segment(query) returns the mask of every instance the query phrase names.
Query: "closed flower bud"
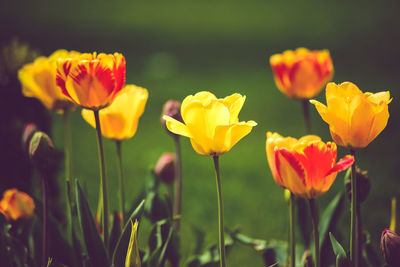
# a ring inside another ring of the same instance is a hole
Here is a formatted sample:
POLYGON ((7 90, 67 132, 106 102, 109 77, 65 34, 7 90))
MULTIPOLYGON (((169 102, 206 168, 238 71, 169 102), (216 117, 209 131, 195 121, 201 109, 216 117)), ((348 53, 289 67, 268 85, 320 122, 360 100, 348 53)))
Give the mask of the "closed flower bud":
POLYGON ((304 251, 301 261, 301 266, 306 267, 314 267, 314 265, 312 255, 310 251, 311 250, 308 250, 304 251))
POLYGON ((184 122, 183 121, 181 114, 181 105, 179 101, 173 100, 168 100, 164 105, 160 120, 162 125, 166 127, 166 120, 162 117, 165 115, 171 117, 180 122, 184 122))
POLYGON ((400 236, 388 229, 386 229, 382 232, 381 239, 381 243, 380 245, 383 257, 386 262, 389 266, 400 266, 400 236))
POLYGON ((34 212, 35 206, 33 199, 29 195, 14 188, 15 189, 9 189, 4 192, 2 200, 0 202, 0 212, 2 212, 8 221, 13 221, 17 220, 21 218, 28 219, 32 217, 34 212))
POLYGON ((157 163, 154 171, 157 176, 161 182, 168 184, 170 184, 174 181, 175 177, 175 154, 173 153, 164 153, 159 159, 157 163))
POLYGON ((33 137, 34 133, 38 131, 38 130, 35 124, 34 123, 30 123, 25 125, 22 137, 22 148, 26 151, 30 150, 29 149, 29 146, 31 138, 33 137))
POLYGON ((41 131, 35 133, 31 139, 30 144, 29 151, 29 155, 38 170, 41 174, 46 174, 50 171, 49 160, 55 155, 55 151, 54 146, 51 140, 48 135, 41 131))
MULTIPOLYGON (((368 178, 368 172, 362 170, 357 167, 356 168, 356 179, 358 191, 357 189, 357 198, 359 202, 361 202, 365 201, 370 191, 370 182, 368 178)), ((350 200, 351 198, 351 175, 347 175, 347 179, 345 181, 345 185, 347 194, 350 200)))

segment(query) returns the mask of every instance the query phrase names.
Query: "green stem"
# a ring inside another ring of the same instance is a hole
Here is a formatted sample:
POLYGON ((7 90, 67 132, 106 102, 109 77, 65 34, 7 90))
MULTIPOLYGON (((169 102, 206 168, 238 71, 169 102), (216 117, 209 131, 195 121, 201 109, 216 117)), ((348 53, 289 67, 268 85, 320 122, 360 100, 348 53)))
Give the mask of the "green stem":
POLYGON ((125 223, 124 219, 125 217, 125 211, 124 207, 125 203, 124 184, 123 166, 122 161, 121 142, 122 141, 116 141, 116 146, 118 161, 119 168, 118 169, 119 176, 120 196, 120 206, 122 217, 121 222, 122 220, 122 224, 120 225, 124 225, 125 223))
POLYGON ((314 241, 314 249, 315 265, 316 267, 320 267, 320 260, 319 243, 319 239, 318 220, 318 216, 316 207, 315 203, 315 199, 309 199, 310 212, 312 220, 313 231, 314 241))
POLYGON ((219 157, 214 155, 213 160, 214 158, 214 163, 216 175, 216 179, 218 198, 218 207, 219 229, 219 242, 220 262, 220 267, 226 267, 225 247, 224 232, 223 206, 222 189, 221 183, 219 165, 219 157))
MULTIPOLYGON (((354 267, 358 267, 359 261, 359 250, 358 243, 359 238, 358 219, 358 213, 359 215, 357 200, 357 189, 356 166, 355 161, 351 168, 351 221, 350 252, 350 259, 354 267)), ((355 156, 355 150, 351 149, 350 150, 351 155, 355 156)))
POLYGON ((303 99, 302 102, 303 113, 305 124, 306 134, 311 134, 311 122, 309 110, 309 100, 307 99, 303 99))
POLYGON ((48 215, 48 209, 47 190, 47 186, 46 177, 42 176, 41 179, 42 195, 43 207, 42 205, 43 213, 43 230, 42 249, 42 266, 47 266, 48 255, 47 248, 47 231, 48 225, 47 227, 48 215))
POLYGON ((101 172, 100 171, 102 189, 103 207, 102 225, 103 227, 104 244, 107 252, 108 250, 109 241, 108 224, 108 204, 107 191, 106 174, 104 154, 102 138, 101 128, 99 116, 99 112, 98 110, 94 110, 95 121, 96 123, 96 128, 98 144, 99 160, 101 172))
POLYGON ((173 217, 179 216, 179 218, 175 220, 174 221, 174 230, 178 232, 180 228, 180 221, 182 202, 182 178, 181 171, 182 167, 181 162, 181 154, 180 143, 180 139, 178 135, 174 135, 173 138, 174 138, 175 150, 175 185, 176 187, 174 201, 173 213, 173 217))
POLYGON ((295 254, 295 247, 296 243, 295 238, 295 198, 294 194, 290 193, 290 198, 289 202, 290 210, 289 216, 290 228, 290 238, 291 258, 290 265, 293 267, 295 267, 295 259, 296 261, 295 254))
POLYGON ((75 207, 72 195, 73 195, 71 183, 72 168, 72 164, 71 151, 72 151, 70 131, 69 115, 69 111, 64 111, 63 116, 64 140, 65 162, 65 176, 67 191, 67 203, 66 201, 67 209, 67 224, 68 238, 71 237, 71 243, 73 239, 73 233, 72 219, 76 214, 74 211, 75 207))

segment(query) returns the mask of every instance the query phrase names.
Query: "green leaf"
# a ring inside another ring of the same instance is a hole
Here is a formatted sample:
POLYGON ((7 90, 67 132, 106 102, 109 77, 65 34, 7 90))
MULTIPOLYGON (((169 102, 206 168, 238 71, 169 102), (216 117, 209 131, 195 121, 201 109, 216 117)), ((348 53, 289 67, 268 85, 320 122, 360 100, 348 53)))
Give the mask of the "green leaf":
POLYGON ((130 222, 131 221, 135 221, 140 219, 142 215, 145 201, 143 199, 142 201, 132 213, 124 227, 122 231, 122 233, 116 244, 112 259, 112 266, 119 267, 124 267, 125 265, 125 260, 129 243, 131 233, 132 229, 130 222))
POLYGON ((335 238, 331 232, 329 234, 333 250, 336 257, 336 266, 339 267, 345 267, 350 266, 348 261, 347 256, 345 251, 341 245, 335 238))
POLYGON ((136 220, 134 225, 132 221, 130 221, 131 225, 131 235, 127 252, 125 264, 125 267, 141 267, 141 261, 140 257, 138 244, 137 240, 137 236, 138 220, 137 222, 136 220))
POLYGON ((320 239, 319 241, 321 245, 322 247, 322 245, 326 239, 328 233, 328 229, 332 228, 337 221, 339 217, 339 213, 340 213, 343 206, 344 200, 344 196, 343 191, 339 193, 338 193, 335 197, 329 204, 324 211, 321 216, 321 219, 319 225, 320 239))
POLYGON ((106 251, 97 229, 88 204, 85 198, 81 188, 77 180, 76 182, 76 199, 78 211, 78 215, 81 226, 84 239, 88 255, 90 259, 93 266, 106 267, 108 266, 107 252, 106 251))
POLYGON ((153 228, 150 234, 149 239, 149 250, 144 257, 143 261, 149 267, 163 266, 166 259, 165 257, 165 253, 167 249, 171 239, 172 233, 172 227, 167 220, 161 220, 156 223, 153 228))

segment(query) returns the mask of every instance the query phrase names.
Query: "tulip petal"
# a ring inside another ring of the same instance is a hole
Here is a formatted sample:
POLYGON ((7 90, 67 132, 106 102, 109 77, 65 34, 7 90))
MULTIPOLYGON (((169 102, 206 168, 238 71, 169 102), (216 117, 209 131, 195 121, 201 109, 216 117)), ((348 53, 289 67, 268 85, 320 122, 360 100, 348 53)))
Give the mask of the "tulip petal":
POLYGON ((163 119, 166 120, 166 125, 169 131, 170 131, 173 133, 187 137, 192 138, 192 137, 187 126, 171 117, 165 115, 164 114, 163 119))
POLYGON ((191 143, 193 148, 198 154, 206 156, 214 156, 211 151, 210 149, 205 150, 203 147, 203 146, 196 142, 196 140, 192 138, 190 138, 191 143))
POLYGON ((230 113, 230 117, 229 124, 236 123, 239 121, 238 116, 241 110, 246 98, 246 96, 242 96, 239 94, 235 93, 230 96, 226 97, 222 100, 223 104, 229 109, 230 113))
POLYGON ((187 104, 195 100, 197 100, 205 105, 209 103, 209 101, 213 100, 217 100, 217 97, 213 94, 210 92, 206 91, 203 91, 199 92, 194 95, 190 95, 186 97, 183 101, 181 105, 181 112, 182 114, 185 113, 187 104))
POLYGON ((257 123, 253 121, 247 122, 240 122, 235 124, 227 125, 220 125, 216 127, 214 139, 214 143, 213 150, 222 154, 228 151, 241 139, 248 134, 249 134, 253 127, 257 125, 257 123))
POLYGON ((345 157, 339 160, 327 174, 328 175, 332 174, 330 173, 339 172, 345 170, 351 166, 354 162, 354 157, 350 155, 346 155, 345 157))
POLYGON ((294 194, 299 195, 303 195, 307 191, 306 178, 306 174, 304 169, 299 160, 288 150, 284 148, 279 149, 275 150, 275 156, 276 168, 279 175, 282 179, 282 181, 286 188, 294 194))
POLYGON ((353 148, 362 148, 368 145, 372 140, 369 138, 372 127, 374 120, 375 115, 372 104, 368 101, 366 97, 359 97, 358 96, 359 100, 353 102, 357 102, 357 106, 354 111, 351 118, 351 125, 350 129, 351 133, 350 143, 353 148))

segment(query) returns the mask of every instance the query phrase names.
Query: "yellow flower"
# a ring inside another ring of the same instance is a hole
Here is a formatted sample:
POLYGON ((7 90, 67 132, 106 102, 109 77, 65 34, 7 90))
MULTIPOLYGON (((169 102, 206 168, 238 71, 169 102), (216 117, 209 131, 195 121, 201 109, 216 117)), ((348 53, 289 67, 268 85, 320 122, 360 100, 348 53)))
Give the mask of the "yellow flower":
POLYGON ((125 59, 120 53, 108 54, 91 54, 85 53, 75 58, 63 59, 58 60, 56 83, 61 89, 64 95, 76 104, 84 108, 95 110, 99 110, 106 107, 112 103, 117 93, 122 89, 125 84, 125 72, 126 68, 125 59))
POLYGON ((248 134, 257 123, 253 121, 243 122, 239 122, 238 115, 245 101, 246 97, 236 93, 222 99, 217 99, 215 95, 209 92, 204 91, 193 95, 187 96, 182 103, 181 112, 184 124, 166 115, 163 116, 167 123, 167 128, 173 133, 187 137, 189 137, 194 150, 201 155, 212 156, 220 155, 227 152, 241 139, 248 134))
POLYGON ((60 58, 72 58, 77 56, 80 54, 75 51, 58 50, 48 57, 39 57, 32 63, 24 65, 18 72, 18 76, 22 86, 22 92, 24 96, 38 98, 46 108, 57 112, 61 112, 72 109, 74 106, 62 93, 60 89, 56 84, 56 78, 57 60, 60 58))
MULTIPOLYGON (((133 85, 126 85, 117 95, 113 103, 109 106, 99 111, 102 134, 107 138, 121 141, 133 137, 136 132, 140 116, 143 114, 148 96, 148 92, 146 89, 133 85)), ((95 128, 95 121, 94 114, 91 110, 83 109, 82 114, 83 118, 93 127, 95 128)))
POLYGON ((269 165, 275 181, 278 185, 287 189, 294 194, 307 199, 315 198, 323 194, 328 191, 335 179, 338 172, 346 169, 354 163, 354 157, 349 155, 336 162, 337 156, 337 148, 335 143, 330 142, 324 143, 318 136, 308 135, 298 139, 290 137, 285 138, 276 133, 267 132, 266 152, 269 165))
POLYGON ((288 50, 280 54, 275 54, 270 57, 270 64, 273 71, 276 84, 279 89, 290 98, 301 99, 308 99, 318 94, 326 83, 330 80, 333 74, 333 64, 328 50, 320 50, 310 51, 305 48, 299 48, 294 51, 288 50))
POLYGON ((390 95, 389 91, 376 93, 377 94, 368 93, 364 93, 354 84, 350 82, 345 82, 337 86, 335 83, 329 83, 326 88, 326 96, 327 106, 315 100, 310 101, 316 108, 323 120, 329 124, 331 135, 333 139, 338 145, 351 149, 356 149, 365 147, 378 136, 381 131, 386 127, 389 116, 388 105, 391 101, 390 95))
POLYGON ((35 206, 33 199, 29 195, 14 188, 13 189, 9 189, 4 192, 3 197, 0 202, 0 210, 5 216, 8 221, 13 220, 18 220, 19 218, 23 218, 27 219, 32 217, 34 212, 35 206))

